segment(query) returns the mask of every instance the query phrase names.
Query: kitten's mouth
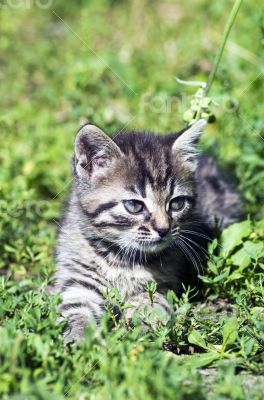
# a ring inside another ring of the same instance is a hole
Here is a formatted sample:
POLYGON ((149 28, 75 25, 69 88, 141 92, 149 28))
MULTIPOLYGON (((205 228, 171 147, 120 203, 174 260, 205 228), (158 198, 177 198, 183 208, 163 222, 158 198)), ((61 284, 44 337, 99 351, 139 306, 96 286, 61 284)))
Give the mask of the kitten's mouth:
POLYGON ((146 241, 139 241, 139 245, 140 249, 146 252, 155 252, 161 250, 162 250, 168 246, 168 239, 164 239, 160 238, 161 239, 157 239, 146 241))

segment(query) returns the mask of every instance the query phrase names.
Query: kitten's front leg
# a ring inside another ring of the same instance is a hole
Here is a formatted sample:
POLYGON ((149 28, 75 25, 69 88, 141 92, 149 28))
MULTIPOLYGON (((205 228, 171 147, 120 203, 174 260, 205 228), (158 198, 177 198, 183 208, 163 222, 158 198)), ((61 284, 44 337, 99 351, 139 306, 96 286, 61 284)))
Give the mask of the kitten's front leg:
POLYGON ((104 305, 104 298, 100 291, 96 289, 84 282, 73 281, 70 287, 64 286, 61 291, 61 295, 63 300, 59 307, 59 310, 64 318, 68 320, 68 328, 65 334, 65 341, 75 340, 79 341, 84 338, 85 327, 92 321, 100 321, 105 310, 104 305))
MULTIPOLYGON (((125 301, 129 304, 133 305, 133 307, 127 309, 125 314, 127 319, 131 321, 136 314, 143 313, 146 311, 150 315, 150 319, 151 325, 157 326, 160 320, 165 323, 169 320, 171 311, 168 302, 166 298, 163 294, 156 292, 153 299, 152 302, 149 295, 146 291, 130 297, 125 301)), ((147 320, 142 320, 144 330, 150 325, 147 320)))

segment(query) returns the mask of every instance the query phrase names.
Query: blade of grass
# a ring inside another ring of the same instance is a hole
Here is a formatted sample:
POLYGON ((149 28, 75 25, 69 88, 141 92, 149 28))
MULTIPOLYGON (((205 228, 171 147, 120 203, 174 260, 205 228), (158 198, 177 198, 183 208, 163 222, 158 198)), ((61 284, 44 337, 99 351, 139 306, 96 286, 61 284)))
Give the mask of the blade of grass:
POLYGON ((205 89, 205 95, 207 95, 208 94, 216 74, 219 66, 228 37, 237 15, 240 7, 243 1, 244 0, 236 0, 234 4, 226 24, 223 34, 220 46, 216 55, 215 58, 212 70, 211 70, 205 89))

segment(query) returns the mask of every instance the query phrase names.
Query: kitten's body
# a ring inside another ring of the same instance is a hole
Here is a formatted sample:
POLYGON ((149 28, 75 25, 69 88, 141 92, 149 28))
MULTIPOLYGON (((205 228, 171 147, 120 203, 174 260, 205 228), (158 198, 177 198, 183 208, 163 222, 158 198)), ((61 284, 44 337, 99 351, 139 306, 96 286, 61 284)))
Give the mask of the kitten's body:
POLYGON ((157 281, 158 293, 155 298, 157 305, 167 311, 166 294, 168 288, 180 293, 183 284, 198 285, 197 273, 201 273, 206 262, 205 252, 216 218, 224 227, 240 217, 241 203, 237 194, 221 173, 213 160, 205 156, 199 158, 196 167, 195 145, 204 125, 201 121, 186 132, 164 136, 157 136, 147 133, 122 133, 112 140, 108 138, 97 128, 90 125, 83 127, 77 138, 74 165, 74 185, 59 238, 58 257, 57 285, 63 297, 63 302, 60 308, 62 312, 69 320, 71 331, 68 338, 80 338, 89 319, 93 317, 99 320, 103 313, 105 300, 102 292, 108 288, 117 287, 127 300, 138 308, 148 304, 146 293, 146 283, 153 281, 157 281), (125 208, 126 200, 136 198, 137 203, 144 203, 144 208, 142 212, 130 213, 125 208), (183 202, 185 207, 176 211, 169 208, 176 198, 176 208, 183 202))

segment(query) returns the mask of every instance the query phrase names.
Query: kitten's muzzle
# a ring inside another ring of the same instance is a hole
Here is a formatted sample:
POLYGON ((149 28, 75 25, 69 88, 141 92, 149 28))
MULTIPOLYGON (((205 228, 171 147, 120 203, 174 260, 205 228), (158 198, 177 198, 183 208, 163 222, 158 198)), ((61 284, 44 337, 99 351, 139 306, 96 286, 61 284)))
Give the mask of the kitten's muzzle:
POLYGON ((165 228, 156 228, 156 232, 159 234, 160 238, 164 238, 170 231, 170 230, 169 226, 167 229, 167 227, 165 228))

